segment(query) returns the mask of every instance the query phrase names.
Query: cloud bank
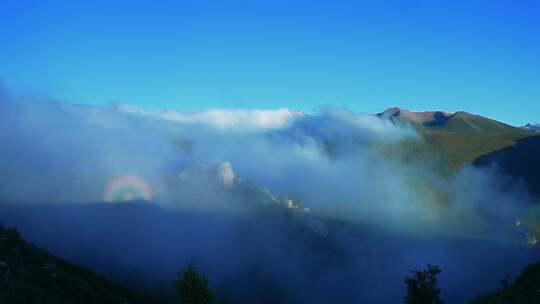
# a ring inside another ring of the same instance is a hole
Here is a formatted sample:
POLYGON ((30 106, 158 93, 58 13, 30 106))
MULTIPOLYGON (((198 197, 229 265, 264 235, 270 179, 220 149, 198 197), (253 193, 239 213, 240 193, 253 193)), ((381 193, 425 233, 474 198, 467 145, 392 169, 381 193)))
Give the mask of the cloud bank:
POLYGON ((408 147, 422 144, 423 138, 414 129, 371 115, 358 114, 342 109, 329 109, 310 115, 284 109, 271 110, 217 109, 194 113, 147 109, 126 105, 91 107, 13 96, 5 91, 0 93, 0 193, 3 220, 18 226, 34 241, 68 258, 128 282, 153 288, 163 286, 190 260, 196 261, 223 295, 238 302, 256 299, 269 304, 286 298, 292 302, 338 299, 348 302, 394 303, 401 300, 403 280, 410 269, 436 262, 449 272, 442 280, 448 298, 460 303, 473 294, 453 294, 464 279, 478 290, 497 283, 504 273, 517 271, 533 254, 516 238, 503 231, 487 239, 483 235, 500 227, 511 227, 527 203, 526 194, 517 186, 512 189, 503 188, 504 178, 493 171, 468 167, 451 176, 442 173, 439 156, 410 152, 408 147), (472 268, 465 279, 459 269, 472 268), (483 253, 487 249, 493 255, 487 260, 483 253), (516 258, 504 261, 511 252, 516 258), (147 278, 132 282, 129 277, 147 278))
POLYGON ((304 116, 302 112, 287 110, 289 109, 263 110, 229 109, 212 109, 200 112, 185 113, 172 110, 151 110, 132 105, 120 104, 115 106, 119 112, 166 120, 182 124, 211 126, 217 129, 252 132, 283 128, 290 122, 296 118, 304 116))

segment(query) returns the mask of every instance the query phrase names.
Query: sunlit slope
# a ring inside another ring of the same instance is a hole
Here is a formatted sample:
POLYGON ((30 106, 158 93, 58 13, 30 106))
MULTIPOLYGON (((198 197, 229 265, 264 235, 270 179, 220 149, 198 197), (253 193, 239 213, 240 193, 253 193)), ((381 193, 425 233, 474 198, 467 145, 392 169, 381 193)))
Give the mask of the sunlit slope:
POLYGON ((377 116, 390 119, 396 123, 410 126, 416 130, 424 140, 408 140, 399 144, 398 151, 400 157, 407 159, 423 158, 434 159, 441 161, 445 171, 452 172, 473 161, 479 156, 514 145, 517 140, 531 136, 533 134, 520 128, 514 127, 485 117, 464 112, 457 112, 453 114, 440 111, 422 112, 412 112, 396 108, 390 108, 377 116))
POLYGON ((525 134, 526 132, 519 128, 499 122, 495 120, 478 115, 471 114, 466 112, 457 112, 448 116, 447 120, 443 123, 430 126, 427 124, 423 125, 431 131, 461 133, 472 133, 495 134, 525 134))

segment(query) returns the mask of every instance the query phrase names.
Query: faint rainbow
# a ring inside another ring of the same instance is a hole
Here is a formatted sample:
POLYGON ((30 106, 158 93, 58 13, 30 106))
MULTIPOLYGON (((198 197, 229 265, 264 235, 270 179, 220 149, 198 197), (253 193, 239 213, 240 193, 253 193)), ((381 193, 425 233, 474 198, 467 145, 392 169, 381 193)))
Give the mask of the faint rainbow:
POLYGON ((153 193, 150 184, 141 178, 135 175, 125 175, 123 176, 116 177, 109 182, 103 195, 103 200, 106 202, 122 202, 138 200, 143 200, 150 201, 153 197, 153 193))

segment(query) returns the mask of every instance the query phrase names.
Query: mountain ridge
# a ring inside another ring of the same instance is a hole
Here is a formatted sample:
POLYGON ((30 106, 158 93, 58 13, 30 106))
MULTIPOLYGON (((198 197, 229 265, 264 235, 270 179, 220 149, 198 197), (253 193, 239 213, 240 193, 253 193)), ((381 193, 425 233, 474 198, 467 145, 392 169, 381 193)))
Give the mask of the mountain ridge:
POLYGON ((452 113, 438 110, 418 111, 420 112, 411 111, 397 107, 391 107, 386 110, 376 114, 378 117, 388 119, 395 122, 402 123, 407 123, 412 125, 417 129, 424 129, 432 131, 449 132, 504 133, 523 133, 522 129, 513 126, 488 117, 463 111, 459 111, 452 113))

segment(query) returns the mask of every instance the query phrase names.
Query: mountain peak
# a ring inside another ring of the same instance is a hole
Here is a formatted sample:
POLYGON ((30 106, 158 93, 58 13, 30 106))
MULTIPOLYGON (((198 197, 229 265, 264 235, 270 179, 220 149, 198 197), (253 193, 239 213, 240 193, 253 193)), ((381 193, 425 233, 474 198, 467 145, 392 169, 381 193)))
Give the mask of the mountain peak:
POLYGON ((178 173, 179 174, 172 179, 184 182, 188 182, 194 180, 203 181, 212 183, 216 183, 222 186, 227 189, 231 188, 233 186, 236 179, 236 175, 230 162, 218 162, 218 163, 208 164, 199 164, 188 166, 178 173))
POLYGON ((380 113, 378 113, 379 116, 390 117, 399 116, 402 110, 402 109, 398 107, 391 107, 380 113))
POLYGON ((224 162, 218 164, 214 166, 215 174, 221 184, 227 188, 229 188, 233 185, 235 178, 235 174, 230 163, 228 162, 224 162))
POLYGON ((397 107, 391 107, 383 112, 377 114, 377 116, 385 118, 397 118, 405 121, 414 123, 423 124, 427 126, 433 126, 443 124, 452 114, 442 111, 427 111, 417 112, 411 111, 397 107))
POLYGON ((397 107, 391 107, 376 116, 384 118, 403 123, 410 124, 421 129, 428 128, 432 131, 459 132, 475 132, 502 133, 523 132, 523 129, 532 131, 536 130, 540 131, 540 125, 534 126, 533 125, 525 126, 521 129, 478 115, 463 111, 458 111, 452 114, 444 111, 430 111, 416 112, 410 111, 397 107))

